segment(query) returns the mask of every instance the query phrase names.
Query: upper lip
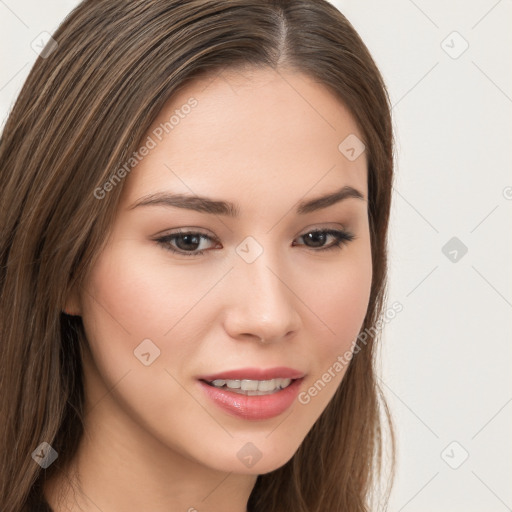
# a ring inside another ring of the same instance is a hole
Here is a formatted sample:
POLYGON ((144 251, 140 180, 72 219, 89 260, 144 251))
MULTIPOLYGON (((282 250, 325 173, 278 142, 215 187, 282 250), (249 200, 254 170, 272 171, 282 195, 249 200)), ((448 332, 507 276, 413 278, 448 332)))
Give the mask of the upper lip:
POLYGON ((281 378, 298 379, 303 378, 305 374, 298 370, 286 367, 276 367, 267 369, 252 367, 244 368, 225 371, 215 374, 200 376, 199 380, 209 381, 209 382, 220 379, 227 380, 270 380, 276 378, 281 378))

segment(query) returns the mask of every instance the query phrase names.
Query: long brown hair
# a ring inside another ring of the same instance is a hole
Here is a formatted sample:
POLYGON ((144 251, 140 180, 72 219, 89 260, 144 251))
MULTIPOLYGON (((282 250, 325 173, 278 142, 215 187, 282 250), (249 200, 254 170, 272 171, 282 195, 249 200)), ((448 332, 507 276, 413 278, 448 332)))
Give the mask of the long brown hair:
MULTIPOLYGON (((43 482, 72 460, 83 432, 83 389, 81 352, 86 341, 80 317, 70 317, 61 312, 70 288, 80 286, 103 246, 116 212, 122 182, 100 200, 93 195, 132 154, 167 100, 180 87, 197 76, 243 65, 299 70, 325 85, 350 109, 364 137, 368 167, 368 212, 370 224, 373 270, 370 302, 362 330, 368 331, 383 314, 386 293, 387 237, 393 170, 393 140, 389 98, 381 74, 354 28, 334 6, 323 0, 85 0, 70 14, 52 36, 58 44, 36 61, 9 116, 0 139, 1 222, 0 253, 0 503, 1 512, 19 512, 28 503, 42 500, 43 482), (45 470, 30 455, 42 441, 49 442, 59 457, 45 470)), ((293 457, 281 468, 258 477, 248 503, 250 512, 366 511, 385 462, 384 417, 391 433, 391 461, 385 503, 391 489, 395 448, 392 422, 375 374, 376 329, 354 357, 336 393, 293 457)))

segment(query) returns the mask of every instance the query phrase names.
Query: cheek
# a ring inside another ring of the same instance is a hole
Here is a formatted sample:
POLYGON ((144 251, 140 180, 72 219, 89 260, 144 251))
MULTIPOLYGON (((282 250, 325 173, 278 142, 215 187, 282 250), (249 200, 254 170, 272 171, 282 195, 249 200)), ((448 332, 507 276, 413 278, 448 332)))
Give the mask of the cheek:
POLYGON ((179 273, 156 263, 142 250, 121 241, 108 247, 100 256, 88 277, 86 288, 82 296, 82 315, 85 332, 93 360, 88 360, 87 373, 88 390, 91 403, 101 402, 104 407, 113 407, 101 398, 105 395, 105 388, 112 390, 109 396, 137 423, 161 438, 178 439, 193 428, 188 423, 186 428, 174 419, 176 409, 180 411, 189 423, 205 413, 183 390, 179 383, 185 382, 187 364, 197 350, 189 323, 180 320, 188 320, 186 313, 204 292, 179 280, 179 273), (144 365, 142 354, 149 352, 150 365, 144 365), (180 343, 185 338, 188 343, 180 343))
MULTIPOLYGON (((94 320, 95 325, 105 334, 114 331, 135 343, 145 338, 163 338, 180 320, 198 300, 204 291, 198 289, 199 279, 190 280, 190 274, 168 266, 163 266, 161 261, 148 256, 147 248, 120 241, 102 254, 89 277, 88 286, 88 293, 84 295, 84 316, 94 320)), ((156 250, 150 254, 160 254, 156 250)))
MULTIPOLYGON (((302 296, 307 297, 306 303, 312 312, 309 332, 312 345, 308 348, 310 371, 298 397, 299 409, 303 422, 297 424, 297 430, 311 427, 327 406, 341 383, 350 363, 355 341, 359 333, 366 315, 370 296, 372 276, 371 254, 369 241, 361 240, 359 244, 340 258, 339 264, 326 266, 324 272, 315 271, 316 284, 303 289, 302 296)), ((291 426, 292 431, 296 426, 291 426)))
POLYGON ((371 286, 371 268, 367 269, 366 265, 357 264, 348 266, 339 274, 339 279, 330 281, 325 288, 324 300, 327 305, 325 310, 326 314, 326 320, 336 334, 336 337, 344 347, 347 342, 352 342, 357 335, 362 325, 367 311, 371 286))
POLYGON ((98 259, 88 278, 82 298, 82 315, 85 332, 95 363, 107 384, 113 384, 127 372, 131 371, 130 379, 143 378, 145 384, 151 381, 157 390, 157 384, 152 381, 156 372, 161 372, 164 380, 171 378, 163 370, 168 369, 180 379, 187 370, 186 361, 192 361, 199 348, 203 338, 201 330, 207 328, 208 322, 201 321, 201 315, 211 314, 207 301, 200 301, 218 277, 210 275, 205 271, 197 272, 186 271, 178 265, 169 265, 163 252, 118 237, 115 243, 108 246, 98 259), (149 350, 152 362, 148 366, 139 358, 149 350), (151 367, 151 376, 143 372, 151 367))
POLYGON ((358 245, 341 257, 339 264, 326 267, 325 273, 314 276, 319 285, 313 288, 304 296, 308 297, 308 304, 312 304, 311 308, 321 321, 317 323, 325 334, 321 337, 323 352, 331 355, 347 349, 356 338, 366 315, 371 290, 372 274, 371 254, 369 240, 360 240, 358 245))
POLYGON ((164 287, 165 279, 158 279, 152 265, 140 264, 143 260, 134 248, 122 243, 116 243, 107 247, 98 259, 88 278, 85 291, 82 295, 82 317, 86 336, 97 366, 108 383, 112 384, 130 369, 138 372, 144 367, 134 352, 143 341, 149 339, 154 343, 152 358, 164 349, 161 342, 163 335, 174 325, 178 304, 168 303, 172 298, 172 292, 164 287))

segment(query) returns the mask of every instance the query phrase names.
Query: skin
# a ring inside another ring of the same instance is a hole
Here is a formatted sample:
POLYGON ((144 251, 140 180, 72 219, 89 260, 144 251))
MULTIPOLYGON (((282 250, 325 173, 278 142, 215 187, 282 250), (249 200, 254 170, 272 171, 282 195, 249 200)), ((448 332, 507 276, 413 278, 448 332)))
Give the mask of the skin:
POLYGON ((250 421, 229 415, 205 397, 196 378, 201 375, 250 366, 263 367, 288 366, 306 373, 300 391, 308 390, 351 347, 363 323, 369 300, 372 272, 367 204, 366 153, 350 162, 337 147, 351 133, 363 139, 353 117, 340 101, 322 85, 302 73, 256 69, 241 72, 229 71, 190 83, 167 102, 149 133, 193 96, 199 103, 126 177, 118 210, 109 241, 86 279, 86 286, 70 295, 66 310, 82 317, 90 349, 84 355, 86 406, 86 432, 69 474, 79 475, 81 491, 73 495, 63 475, 49 482, 44 492, 55 511, 76 510, 76 501, 83 510, 244 512, 257 475, 277 469, 291 458, 336 391, 347 368, 340 372, 306 406, 296 401, 285 413, 267 420, 250 421), (238 219, 166 206, 129 207, 142 196, 162 191, 199 195, 237 203, 241 213, 238 219), (295 214, 296 202, 330 193, 348 184, 361 192, 365 199, 349 198, 312 214, 295 214), (205 249, 203 256, 181 256, 168 251, 154 240, 180 228, 188 228, 212 236, 193 248, 181 238, 170 245, 190 251, 205 249), (345 229, 356 236, 351 242, 329 251, 318 250, 335 242, 331 235, 316 244, 301 237, 314 229, 345 229), (160 356, 146 367, 134 355, 134 349, 147 337, 160 349, 160 356), (249 235, 263 248, 263 253, 250 265, 234 250, 249 235), (236 454, 248 441, 257 447, 263 456, 252 468, 246 467, 236 454))

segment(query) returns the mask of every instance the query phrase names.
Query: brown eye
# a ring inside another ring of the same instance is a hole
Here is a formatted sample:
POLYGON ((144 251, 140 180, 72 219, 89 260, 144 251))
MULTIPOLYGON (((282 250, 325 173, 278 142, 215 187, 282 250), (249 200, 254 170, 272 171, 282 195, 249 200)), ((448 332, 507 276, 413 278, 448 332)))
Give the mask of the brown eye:
POLYGON ((311 242, 313 245, 305 245, 309 248, 317 248, 318 251, 322 251, 339 248, 343 245, 347 244, 355 238, 353 234, 345 231, 328 229, 329 230, 313 230, 299 237, 311 242), (328 237, 334 237, 334 242, 327 246, 323 246, 328 237))
POLYGON ((203 239, 215 241, 214 239, 207 235, 197 232, 186 232, 184 231, 170 234, 155 240, 166 249, 176 253, 191 256, 200 255, 204 253, 205 249, 197 251, 198 247, 203 239))

